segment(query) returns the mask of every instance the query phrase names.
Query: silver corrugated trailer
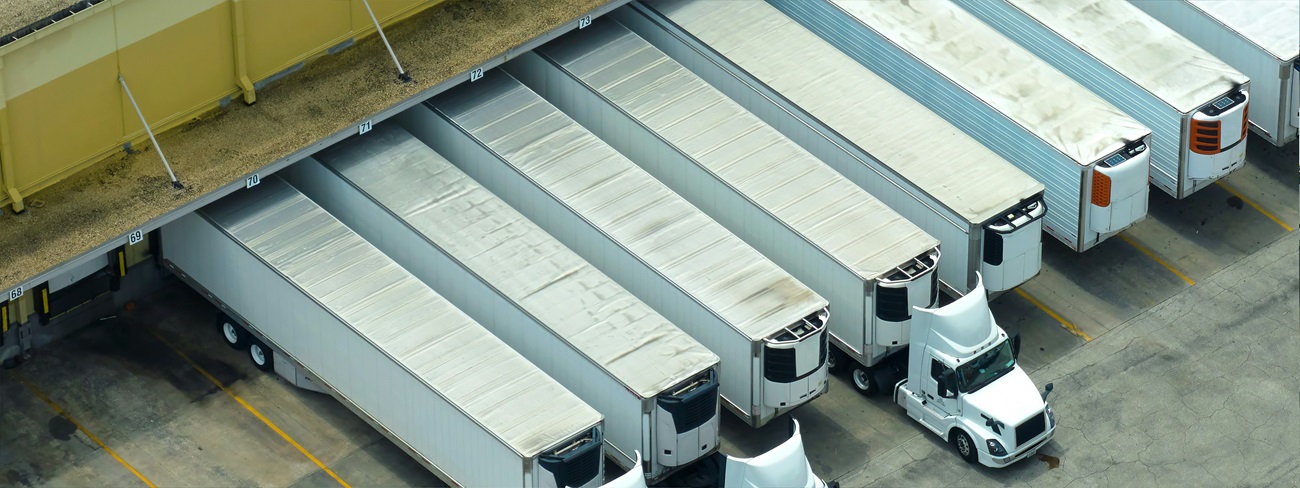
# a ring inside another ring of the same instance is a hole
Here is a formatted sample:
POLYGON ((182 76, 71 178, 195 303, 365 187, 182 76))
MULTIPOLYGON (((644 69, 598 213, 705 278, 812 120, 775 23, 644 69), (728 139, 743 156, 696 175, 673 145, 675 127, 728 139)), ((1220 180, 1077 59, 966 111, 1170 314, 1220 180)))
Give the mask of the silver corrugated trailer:
POLYGON ((1249 97, 1247 77, 1123 0, 954 0, 957 4, 1103 98, 1121 108, 1152 130, 1150 182, 1175 198, 1184 198, 1244 165, 1249 97))
POLYGON ((1255 132, 1275 145, 1281 146, 1297 139, 1297 127, 1300 122, 1300 15, 1300 0, 1129 0, 1137 7, 1241 72, 1250 78, 1250 125, 1255 132))
POLYGON ((979 271, 989 291, 1005 291, 1022 283, 1041 271, 1041 218, 1047 209, 1041 200, 1044 186, 765 2, 676 2, 631 3, 612 14, 623 24, 941 242, 943 255, 939 268, 939 281, 948 292, 958 297, 972 291, 979 271))
POLYGON ((826 301, 504 72, 498 70, 471 84, 460 86, 428 102, 432 110, 410 110, 398 122, 483 185, 719 356, 721 360, 720 391, 726 407, 755 427, 826 392, 826 301))
POLYGON ((830 357, 833 369, 845 369, 855 363, 854 384, 863 394, 877 390, 871 369, 908 344, 912 307, 929 308, 937 299, 938 240, 933 238, 617 22, 603 18, 582 31, 562 37, 505 65, 506 69, 634 162, 831 302, 833 312, 827 322, 835 350, 830 357))
POLYGON ((277 177, 268 177, 252 189, 241 191, 162 227, 162 250, 165 265, 253 336, 242 339, 261 350, 274 349, 274 361, 264 362, 295 384, 329 393, 452 486, 516 486, 535 487, 598 486, 603 482, 602 421, 600 414, 311 201, 277 177))
POLYGON ((1043 184, 1049 210, 1043 222, 1045 231, 1080 253, 1145 218, 1147 214, 1150 130, 1134 119, 947 0, 883 0, 861 1, 835 0, 783 0, 770 2, 831 43, 1043 184))
POLYGON ((636 460, 636 450, 646 456, 645 476, 655 481, 719 448, 718 357, 546 233, 402 128, 390 123, 331 147, 288 169, 286 179, 336 217, 604 415, 605 454, 625 469, 643 472, 636 460))

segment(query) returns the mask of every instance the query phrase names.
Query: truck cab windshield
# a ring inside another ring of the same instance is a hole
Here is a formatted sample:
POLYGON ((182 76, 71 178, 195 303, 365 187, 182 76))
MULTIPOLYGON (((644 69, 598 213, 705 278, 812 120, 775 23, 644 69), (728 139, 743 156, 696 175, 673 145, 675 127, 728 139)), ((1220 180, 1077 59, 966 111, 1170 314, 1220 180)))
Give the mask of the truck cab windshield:
POLYGON ((1013 369, 1015 362, 1009 341, 1005 340, 980 356, 956 368, 957 384, 958 391, 969 393, 976 391, 1013 369))

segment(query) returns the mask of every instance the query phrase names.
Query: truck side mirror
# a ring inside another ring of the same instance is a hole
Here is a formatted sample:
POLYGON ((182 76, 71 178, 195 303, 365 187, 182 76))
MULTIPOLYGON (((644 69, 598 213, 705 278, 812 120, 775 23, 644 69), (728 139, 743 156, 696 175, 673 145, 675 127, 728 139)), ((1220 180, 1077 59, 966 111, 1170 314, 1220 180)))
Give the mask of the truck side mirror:
POLYGON ((937 385, 938 393, 941 398, 955 398, 956 396, 955 389, 953 384, 954 374, 952 370, 946 370, 936 379, 937 385))
POLYGON ((1017 333, 1011 337, 1011 348, 1013 359, 1017 359, 1021 348, 1021 337, 1019 333, 1017 333))

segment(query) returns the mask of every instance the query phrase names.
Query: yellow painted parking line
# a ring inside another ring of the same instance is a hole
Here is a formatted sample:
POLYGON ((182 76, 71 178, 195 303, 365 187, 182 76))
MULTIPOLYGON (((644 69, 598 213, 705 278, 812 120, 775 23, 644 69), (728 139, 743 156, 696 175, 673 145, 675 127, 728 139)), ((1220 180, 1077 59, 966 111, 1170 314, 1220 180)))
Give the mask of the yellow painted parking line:
POLYGON ((149 330, 152 335, 163 343, 192 367, 243 407, 268 427, 290 444, 332 478, 341 486, 345 488, 352 488, 322 462, 271 421, 258 411, 194 361, 190 357, 169 341, 153 330, 149 330))
POLYGON ((60 415, 70 422, 88 438, 95 443, 150 488, 157 488, 157 486, 144 476, 97 437, 89 431, 62 408, 37 388, 29 381, 19 373, 11 370, 10 375, 60 415))
POLYGON ((1019 288, 1015 288, 1016 292, 1031 303, 1057 321, 1071 333, 1083 339, 1087 342, 1091 342, 1093 338, 1076 326, 1062 317, 1040 302, 1019 288))
POLYGON ((1195 281, 1179 271, 1131 238, 1121 233, 1117 236, 1141 252, 1155 261, 1186 282, 1189 286, 1195 286, 1195 281))
POLYGON ((1216 184, 1241 200, 1245 203, 1259 212, 1280 226, 1288 232, 1294 231, 1294 228, 1273 215, 1254 202, 1237 191, 1224 183, 1220 180, 1216 180, 1215 183, 1216 184))

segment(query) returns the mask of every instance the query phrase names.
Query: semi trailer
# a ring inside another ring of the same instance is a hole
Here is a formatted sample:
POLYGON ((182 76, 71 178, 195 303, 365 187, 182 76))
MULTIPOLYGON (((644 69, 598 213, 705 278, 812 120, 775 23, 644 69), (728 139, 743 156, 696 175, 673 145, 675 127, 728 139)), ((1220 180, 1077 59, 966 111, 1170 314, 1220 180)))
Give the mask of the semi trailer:
POLYGON ((1132 4, 1250 78, 1250 112, 1248 117, 1251 129, 1274 145, 1281 146, 1297 139, 1297 127, 1300 123, 1300 47, 1300 2, 1293 0, 1262 0, 1240 1, 1208 0, 1129 0, 1132 4))
POLYGON ((258 368, 276 372, 292 385, 330 394, 450 486, 595 487, 603 483, 603 421, 599 413, 280 178, 269 176, 250 189, 242 190, 162 227, 161 243, 164 266, 220 309, 219 333, 231 347, 244 348, 258 368))
POLYGON ((804 1, 778 0, 771 3, 836 47, 1043 184, 1048 211, 1042 229, 1075 251, 1082 252, 1142 220, 1147 215, 1150 130, 1131 117, 947 0, 879 1, 826 0, 804 1))
POLYGON ((348 139, 290 167, 284 178, 314 201, 603 415, 606 456, 624 469, 642 472, 634 452, 646 453, 643 475, 653 483, 719 448, 718 357, 474 181, 433 150, 397 125, 383 122, 365 134, 348 139))
POLYGON ((1153 135, 1150 148, 1151 183, 1178 200, 1186 197, 1243 166, 1245 157, 1248 107, 1250 103, 1249 78, 1123 0, 953 0, 967 11, 1150 128, 1153 135))
POLYGON ((631 3, 612 14, 623 24, 733 100, 941 242, 943 258, 938 267, 940 288, 956 298, 972 291, 980 273, 990 291, 1004 292, 1026 281, 1041 270, 1042 218, 1048 209, 1042 199, 1044 186, 771 6, 761 2, 674 2, 631 3))
POLYGON ((759 426, 825 393, 828 302, 507 74, 496 69, 473 83, 459 86, 427 102, 427 110, 409 110, 397 118, 400 124, 481 184, 718 355, 721 363, 720 389, 723 405, 751 426, 759 426))
POLYGON ((851 370, 852 383, 860 393, 874 393, 880 386, 873 368, 886 362, 907 345, 912 306, 931 307, 938 298, 936 265, 941 261, 936 240, 611 18, 599 20, 579 33, 567 35, 506 64, 504 68, 670 188, 828 300, 833 311, 827 323, 832 347, 828 360, 831 371, 851 370))

